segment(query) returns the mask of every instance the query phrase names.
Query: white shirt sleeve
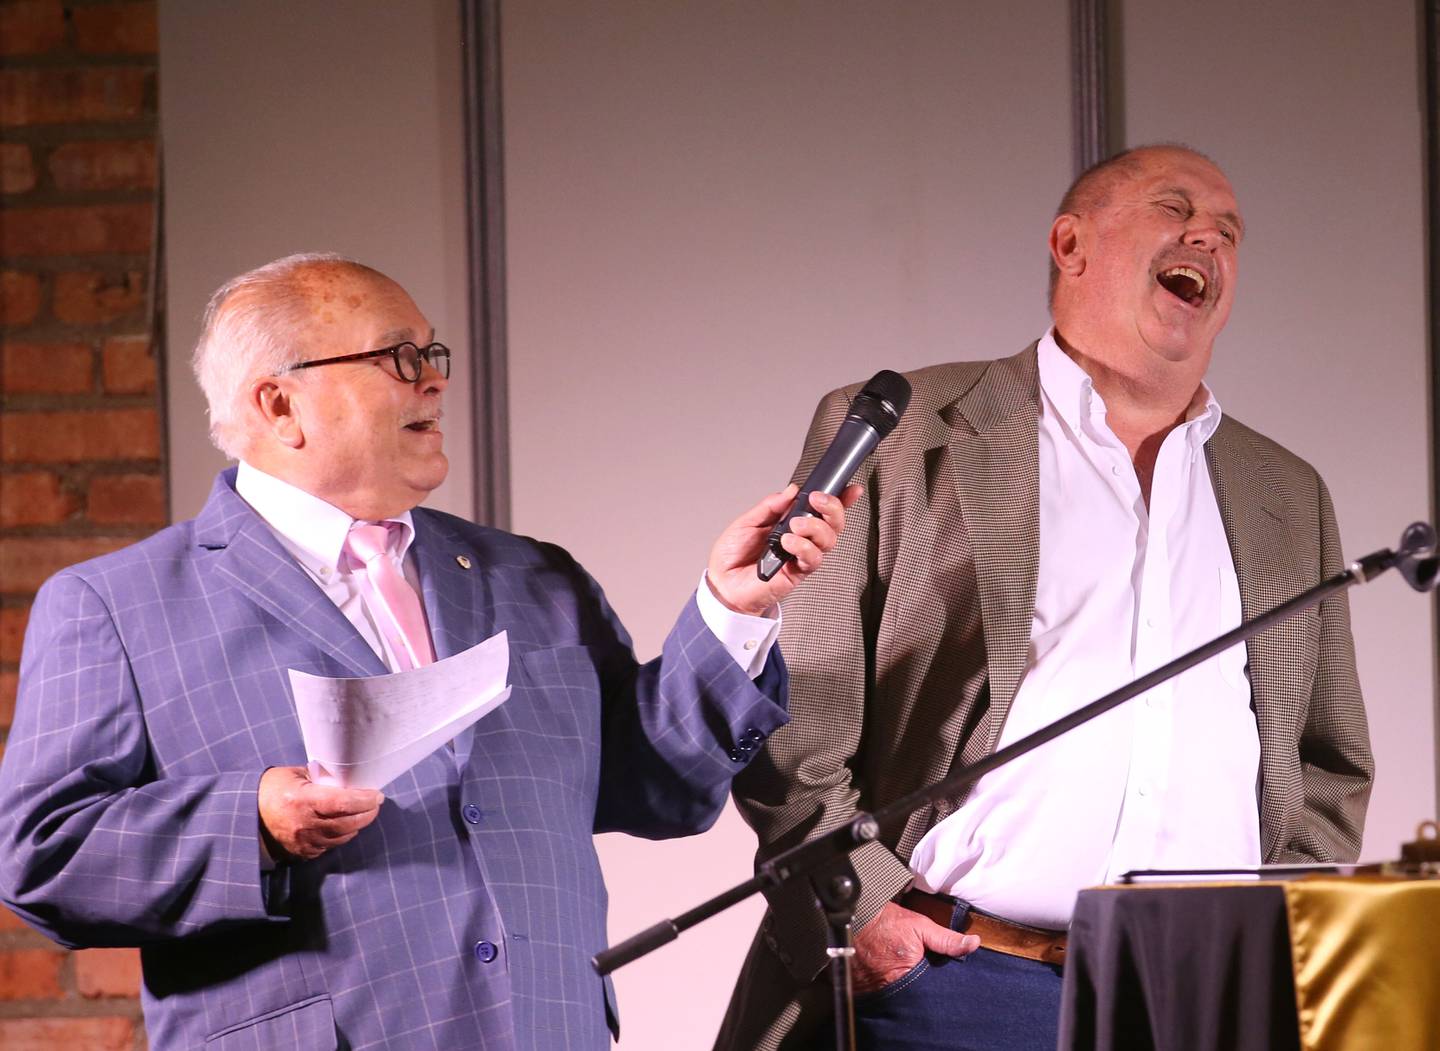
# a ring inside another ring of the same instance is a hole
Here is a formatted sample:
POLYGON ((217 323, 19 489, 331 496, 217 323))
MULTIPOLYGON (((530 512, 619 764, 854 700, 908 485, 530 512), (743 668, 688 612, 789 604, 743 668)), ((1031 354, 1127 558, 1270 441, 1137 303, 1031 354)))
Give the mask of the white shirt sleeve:
POLYGON ((758 678, 764 669, 768 655, 777 638, 781 622, 779 606, 774 607, 772 616, 754 616, 738 613, 725 606, 713 593, 706 575, 703 571, 696 595, 698 609, 707 626, 751 680, 758 678))

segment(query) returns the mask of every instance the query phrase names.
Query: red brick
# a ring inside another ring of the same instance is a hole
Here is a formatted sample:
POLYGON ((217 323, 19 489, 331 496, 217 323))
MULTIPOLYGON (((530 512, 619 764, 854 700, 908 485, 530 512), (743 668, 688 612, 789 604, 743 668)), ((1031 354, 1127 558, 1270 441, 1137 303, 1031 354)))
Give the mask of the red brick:
POLYGON ((156 185, 156 162, 154 141, 148 140, 126 140, 122 141, 82 141, 67 143, 53 150, 48 159, 48 168, 57 188, 64 191, 76 191, 122 189, 150 189, 156 185))
POLYGON ((105 948, 80 951, 73 956, 78 991, 87 998, 125 996, 138 996, 141 976, 139 953, 136 949, 105 948))
POLYGON ((154 207, 148 203, 78 206, 55 206, 10 209, 0 230, 0 255, 9 257, 102 254, 138 254, 150 251, 154 207))
POLYGON ((125 474, 96 476, 90 484, 86 516, 93 522, 100 524, 165 524, 167 516, 167 505, 163 478, 157 475, 125 474))
POLYGON ((12 0, 0 5, 0 55, 22 55, 37 54, 56 49, 63 43, 65 34, 63 7, 59 0, 12 0))
POLYGON ((103 378, 104 388, 107 393, 122 394, 138 394, 149 393, 155 390, 157 381, 157 364, 152 349, 152 342, 148 336, 117 336, 106 340, 103 349, 103 378))
MULTIPOLYGON (((0 671, 0 730, 7 730, 12 725, 15 711, 18 680, 18 673, 14 671, 0 671)), ((0 1000, 6 999, 5 988, 8 978, 6 967, 2 954, 0 954, 0 1000)))
POLYGON ((24 472, 0 475, 0 527, 58 524, 69 516, 79 505, 76 497, 63 488, 55 475, 47 472, 24 472))
POLYGON ((131 1051, 134 1045, 137 1020, 133 1018, 109 1016, 105 1017, 72 1017, 0 1019, 0 1046, 7 1051, 53 1051, 60 1046, 89 1051, 131 1051))
POLYGON ((139 119, 146 116, 146 100, 151 71, 138 67, 94 69, 58 68, 0 70, 0 126, 26 126, 81 122, 113 122, 139 119))
MULTIPOLYGON (((28 622, 29 606, 0 608, 0 663, 18 664, 21 655, 24 632, 28 622)), ((0 907, 0 914, 5 911, 0 907)))
POLYGON ((67 463, 96 460, 157 460, 160 454, 158 417, 155 408, 86 411, 10 412, 0 417, 0 462, 67 463))
POLYGON ((59 972, 66 955, 61 951, 52 949, 16 949, 0 952, 0 1000, 38 999, 59 997, 63 992, 59 979, 59 972))
POLYGON ((117 3, 77 6, 73 10, 77 47, 83 54, 154 54, 157 50, 156 11, 154 2, 142 3, 117 3))
POLYGON ((32 593, 47 579, 63 568, 108 553, 133 542, 133 538, 99 537, 67 538, 33 537, 0 537, 0 592, 25 594, 32 593))
POLYGON ((56 274, 52 312, 57 320, 68 323, 86 325, 108 324, 134 312, 145 302, 145 280, 140 271, 129 271, 122 275, 82 271, 56 274))
POLYGON ((18 271, 2 271, 0 275, 0 324, 17 327, 28 325, 33 322, 39 310, 41 299, 40 281, 37 275, 18 271))
POLYGON ((0 193, 9 194, 25 193, 34 188, 36 181, 34 166, 30 146, 22 143, 0 143, 0 193))
POLYGON ((72 342, 58 343, 6 340, 0 343, 0 392, 9 394, 30 393, 72 394, 89 392, 93 385, 93 352, 88 345, 72 342))

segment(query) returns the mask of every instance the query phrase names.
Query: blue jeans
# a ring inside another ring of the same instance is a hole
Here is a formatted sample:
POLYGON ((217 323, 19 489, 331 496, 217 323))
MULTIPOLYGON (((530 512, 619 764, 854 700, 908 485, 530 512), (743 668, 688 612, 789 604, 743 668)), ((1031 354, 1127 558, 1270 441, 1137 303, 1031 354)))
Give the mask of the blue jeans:
MULTIPOLYGON (((858 1051, 1054 1051, 1057 1045, 1062 968, 981 948, 967 958, 927 957, 901 979, 877 991, 855 997, 858 1051)), ((818 1049, 834 1048, 834 1031, 828 1031, 814 1046, 818 1049)), ((959 905, 952 928, 965 918, 966 905, 959 905)))

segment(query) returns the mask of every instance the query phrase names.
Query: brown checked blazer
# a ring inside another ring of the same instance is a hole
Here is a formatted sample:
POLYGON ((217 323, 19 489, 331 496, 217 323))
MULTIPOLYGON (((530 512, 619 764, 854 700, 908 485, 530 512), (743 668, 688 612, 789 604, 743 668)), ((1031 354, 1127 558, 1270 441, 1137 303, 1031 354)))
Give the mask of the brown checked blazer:
MULTIPOLYGON (((785 603, 781 645, 791 672, 790 723, 770 738, 763 753, 735 780, 736 803, 759 837, 762 859, 844 823, 859 809, 874 810, 993 751, 1026 665, 1039 560, 1038 377, 1034 345, 1009 359, 938 365, 909 374, 913 400, 901 423, 861 471, 866 495, 849 511, 846 530, 822 570, 785 603)), ((1354 860, 1374 769, 1356 673, 1347 599, 1342 593, 1249 642, 1248 661, 1261 748, 1260 821, 1266 862, 1354 860)), ((1226 416, 1205 449, 1239 582, 1243 614, 1253 617, 1343 568, 1338 531, 1328 491, 1313 468, 1270 440, 1226 416)), ((830 1009, 823 920, 804 889, 775 895, 747 960, 716 1047, 725 1051, 800 1047, 830 1009)), ((962 805, 958 796, 918 812, 891 841, 868 844, 852 856, 864 888, 855 923, 862 925, 912 880, 905 860, 928 829, 962 805)), ((829 444, 857 385, 828 394, 817 410, 795 478, 805 477, 829 444)))

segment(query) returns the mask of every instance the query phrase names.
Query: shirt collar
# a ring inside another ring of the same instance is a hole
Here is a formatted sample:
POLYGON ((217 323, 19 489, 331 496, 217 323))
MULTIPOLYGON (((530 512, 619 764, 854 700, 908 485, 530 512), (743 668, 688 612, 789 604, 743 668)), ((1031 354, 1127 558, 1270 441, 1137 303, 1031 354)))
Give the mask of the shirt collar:
MULTIPOLYGON (((342 510, 312 494, 241 461, 238 466, 235 490, 282 540, 289 551, 310 571, 327 575, 340 569, 345 541, 354 519, 342 510)), ((409 510, 386 520, 399 523, 403 526, 396 554, 402 560, 414 538, 413 520, 409 510)))
MULTIPOLYGON (((1073 432, 1080 432, 1084 421, 1102 422, 1106 411, 1103 399, 1094 389, 1093 382, 1087 373, 1058 346, 1053 325, 1039 341, 1037 347, 1037 362, 1042 393, 1073 432)), ((1186 411, 1185 420, 1181 428, 1191 449, 1200 449, 1218 427, 1223 414, 1220 405, 1207 384, 1202 382, 1186 411)))

